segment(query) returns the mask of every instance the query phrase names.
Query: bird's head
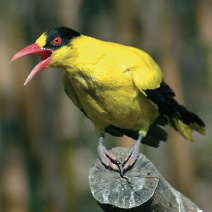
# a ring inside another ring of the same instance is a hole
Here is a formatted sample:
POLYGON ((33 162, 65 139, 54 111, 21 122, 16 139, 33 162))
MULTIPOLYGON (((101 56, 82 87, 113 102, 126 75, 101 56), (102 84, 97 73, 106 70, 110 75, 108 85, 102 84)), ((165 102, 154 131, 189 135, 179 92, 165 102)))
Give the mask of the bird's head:
POLYGON ((40 56, 41 57, 41 61, 37 64, 28 76, 24 84, 25 85, 30 82, 35 75, 40 71, 45 68, 50 67, 62 67, 63 65, 62 61, 63 62, 69 55, 67 50, 70 50, 71 45, 71 41, 76 37, 80 36, 80 33, 77 32, 71 29, 64 27, 58 27, 50 30, 44 33, 37 39, 35 43, 28 46, 18 52, 14 55, 10 61, 11 62, 17 59, 26 55, 32 54, 36 54, 40 56))

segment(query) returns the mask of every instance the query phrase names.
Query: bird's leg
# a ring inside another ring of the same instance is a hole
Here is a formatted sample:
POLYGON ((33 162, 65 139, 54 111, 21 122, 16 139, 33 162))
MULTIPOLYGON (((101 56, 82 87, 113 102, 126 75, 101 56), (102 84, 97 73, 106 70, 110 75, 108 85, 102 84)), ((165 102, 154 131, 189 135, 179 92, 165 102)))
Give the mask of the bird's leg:
POLYGON ((119 171, 119 167, 117 165, 118 162, 114 155, 106 149, 107 148, 103 145, 104 135, 101 135, 99 139, 98 149, 98 153, 100 158, 102 162, 105 166, 117 171, 119 171))
POLYGON ((123 170, 125 170, 125 171, 131 167, 133 166, 137 159, 139 155, 141 147, 141 143, 143 136, 142 132, 141 134, 140 132, 139 137, 136 142, 135 141, 127 156, 125 159, 124 163, 123 164, 123 170))

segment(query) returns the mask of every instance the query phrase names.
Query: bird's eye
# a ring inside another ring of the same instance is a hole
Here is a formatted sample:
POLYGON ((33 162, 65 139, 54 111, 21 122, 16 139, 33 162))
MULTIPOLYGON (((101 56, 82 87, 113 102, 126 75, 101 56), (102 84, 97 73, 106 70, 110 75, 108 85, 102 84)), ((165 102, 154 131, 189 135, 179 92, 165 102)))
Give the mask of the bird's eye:
POLYGON ((53 43, 56 45, 60 45, 62 41, 61 37, 57 36, 59 37, 56 37, 53 39, 53 43))

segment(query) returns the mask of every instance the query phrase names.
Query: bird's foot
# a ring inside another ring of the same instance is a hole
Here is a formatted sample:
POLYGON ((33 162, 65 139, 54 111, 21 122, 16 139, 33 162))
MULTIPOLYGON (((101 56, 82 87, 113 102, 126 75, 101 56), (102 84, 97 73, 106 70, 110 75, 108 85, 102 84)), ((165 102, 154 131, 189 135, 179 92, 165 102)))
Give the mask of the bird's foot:
POLYGON ((99 151, 99 156, 103 164, 107 167, 112 169, 113 170, 118 171, 120 170, 118 165, 119 163, 113 154, 110 152, 109 152, 105 147, 100 150, 102 151, 99 151))
POLYGON ((134 165, 139 155, 141 147, 141 143, 143 136, 142 132, 141 134, 140 132, 138 140, 135 142, 134 143, 132 147, 128 153, 121 167, 120 164, 120 163, 112 153, 106 149, 106 148, 103 144, 104 136, 101 136, 99 140, 98 151, 99 156, 103 164, 107 167, 113 169, 111 170, 119 171, 121 174, 122 175, 134 165))
POLYGON ((142 134, 141 133, 137 141, 135 142, 130 150, 127 155, 122 165, 123 167, 123 171, 125 171, 132 167, 135 163, 139 155, 141 147, 142 134))
POLYGON ((101 160, 103 164, 107 167, 112 169, 113 170, 118 171, 120 170, 118 165, 119 163, 119 162, 111 152, 109 152, 103 144, 103 138, 105 137, 100 137, 99 142, 98 149, 98 153, 101 160))

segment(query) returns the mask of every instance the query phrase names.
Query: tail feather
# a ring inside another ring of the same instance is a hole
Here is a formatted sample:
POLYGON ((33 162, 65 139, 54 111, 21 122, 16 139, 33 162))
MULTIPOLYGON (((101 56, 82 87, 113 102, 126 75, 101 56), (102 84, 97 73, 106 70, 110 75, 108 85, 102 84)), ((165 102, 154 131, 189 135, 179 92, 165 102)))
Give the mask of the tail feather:
POLYGON ((184 106, 180 105, 177 102, 176 107, 177 113, 175 114, 171 117, 169 117, 169 123, 186 139, 190 141, 194 141, 192 134, 193 129, 194 130, 202 134, 205 134, 205 125, 201 119, 198 116, 191 112, 187 110, 184 106))
POLYGON ((189 111, 183 106, 178 103, 175 99, 175 94, 171 88, 163 81, 160 85, 160 87, 156 89, 151 89, 145 90, 147 97, 148 98, 158 106, 159 113, 168 120, 169 124, 170 125, 181 134, 182 134, 182 136, 188 140, 193 141, 192 132, 194 130, 202 134, 205 134, 205 125, 201 119, 196 115, 193 113, 189 111))

